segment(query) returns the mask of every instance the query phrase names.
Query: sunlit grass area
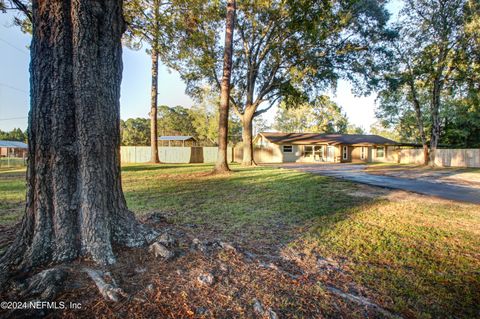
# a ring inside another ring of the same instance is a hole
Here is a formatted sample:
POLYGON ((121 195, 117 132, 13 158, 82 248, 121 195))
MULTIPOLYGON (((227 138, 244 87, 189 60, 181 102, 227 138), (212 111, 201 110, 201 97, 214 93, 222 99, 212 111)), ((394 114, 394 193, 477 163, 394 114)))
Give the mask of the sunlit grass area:
MULTIPOLYGON (((436 317, 461 317, 468 318, 478 316, 480 307, 480 206, 456 203, 403 193, 400 197, 383 190, 383 196, 363 196, 359 186, 352 183, 290 170, 267 167, 245 168, 233 164, 233 174, 214 176, 208 174, 213 166, 205 164, 179 165, 147 165, 125 165, 122 176, 124 192, 130 209, 140 215, 156 211, 165 215, 170 222, 179 225, 192 225, 200 237, 207 232, 221 238, 252 247, 270 247, 271 251, 279 252, 286 247, 291 247, 306 256, 318 255, 332 260, 341 261, 340 271, 368 292, 368 297, 384 307, 405 317, 431 318, 436 317)), ((0 171, 0 221, 3 225, 15 223, 23 211, 25 186, 23 170, 7 171, 0 171)), ((347 281, 336 286, 349 286, 347 281)))

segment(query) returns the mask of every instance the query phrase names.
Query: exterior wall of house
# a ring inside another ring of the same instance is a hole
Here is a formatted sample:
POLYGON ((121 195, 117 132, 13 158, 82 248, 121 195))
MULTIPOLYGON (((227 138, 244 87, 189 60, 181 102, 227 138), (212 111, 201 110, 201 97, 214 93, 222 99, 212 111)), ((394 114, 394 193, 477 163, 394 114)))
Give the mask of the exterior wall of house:
POLYGON ((27 155, 27 149, 19 148, 4 147, 0 147, 0 157, 12 157, 25 158, 27 155))
MULTIPOLYGON (((306 145, 286 144, 277 144, 269 142, 268 140, 260 136, 254 143, 254 158, 257 163, 278 163, 301 162, 319 162, 314 156, 306 157, 305 154, 305 146, 323 146, 323 158, 327 160, 327 145, 318 145, 310 144, 306 145), (284 152, 284 146, 292 146, 292 152, 284 152)), ((337 162, 341 161, 342 150, 340 146, 331 146, 333 149, 333 156, 329 158, 329 162, 337 162)), ((238 147, 235 151, 235 158, 242 158, 242 148, 238 147)))
POLYGON ((371 152, 371 162, 378 162, 393 163, 397 163, 398 161, 399 156, 398 151, 394 146, 388 146, 384 148, 384 156, 382 157, 378 157, 377 154, 377 146, 373 146, 371 152))
MULTIPOLYGON (((318 144, 298 145, 286 144, 278 144, 272 143, 261 135, 255 142, 255 148, 254 157, 256 162, 261 163, 277 163, 300 162, 319 162, 319 160, 313 156, 305 157, 305 146, 321 146, 318 144), (283 145, 292 146, 292 152, 283 152, 283 145)), ((392 146, 383 147, 384 149, 383 156, 377 156, 377 148, 383 146, 365 146, 365 159, 361 157, 362 146, 343 145, 337 145, 333 146, 333 158, 327 158, 327 145, 323 145, 323 160, 328 162, 357 163, 382 162, 398 163, 399 153, 396 147, 392 146), (343 158, 343 147, 347 147, 347 157, 343 158)))
POLYGON ((368 146, 352 146, 351 157, 351 161, 355 163, 366 163, 371 162, 372 158, 372 147, 368 146), (362 147, 364 150, 364 156, 362 159, 362 147))

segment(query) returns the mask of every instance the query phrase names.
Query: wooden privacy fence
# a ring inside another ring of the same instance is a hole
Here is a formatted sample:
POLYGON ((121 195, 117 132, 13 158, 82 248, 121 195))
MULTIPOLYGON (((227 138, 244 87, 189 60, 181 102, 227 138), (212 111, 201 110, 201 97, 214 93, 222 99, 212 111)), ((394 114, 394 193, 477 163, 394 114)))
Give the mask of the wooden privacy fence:
MULTIPOLYGON (((216 147, 158 147, 159 153, 160 161, 164 163, 213 163, 217 160, 218 148, 216 147)), ((149 146, 121 146, 121 163, 145 163, 150 161, 151 157, 151 150, 149 146)), ((231 161, 233 149, 230 146, 227 150, 228 161, 231 161)))
MULTIPOLYGON (((444 167, 480 167, 480 149, 437 149, 435 156, 435 166, 444 167)), ((401 149, 399 154, 400 158, 400 163, 409 164, 423 164, 423 149, 401 149)))

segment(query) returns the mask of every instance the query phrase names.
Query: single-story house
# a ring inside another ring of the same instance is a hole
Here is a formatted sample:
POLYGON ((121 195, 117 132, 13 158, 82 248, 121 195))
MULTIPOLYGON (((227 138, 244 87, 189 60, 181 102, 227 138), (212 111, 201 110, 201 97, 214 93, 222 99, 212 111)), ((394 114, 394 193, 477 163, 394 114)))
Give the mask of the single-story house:
POLYGON ((329 162, 333 163, 356 162, 395 162, 400 144, 391 140, 377 135, 343 134, 296 133, 261 132, 254 138, 255 156, 255 161, 262 163, 305 162, 329 162))
POLYGON ((14 157, 23 158, 27 157, 28 145, 22 142, 18 141, 17 141, 0 140, 0 157, 14 157))

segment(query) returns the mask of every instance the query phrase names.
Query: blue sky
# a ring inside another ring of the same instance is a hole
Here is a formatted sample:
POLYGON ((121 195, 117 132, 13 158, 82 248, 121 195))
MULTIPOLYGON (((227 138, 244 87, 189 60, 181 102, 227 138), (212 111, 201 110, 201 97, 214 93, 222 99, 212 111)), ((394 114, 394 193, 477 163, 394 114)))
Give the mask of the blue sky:
MULTIPOLYGON (((23 34, 18 27, 12 26, 12 14, 0 14, 0 129, 5 131, 18 127, 22 129, 26 129, 29 104, 29 53, 27 48, 31 39, 30 35, 23 34)), ((144 49, 133 51, 125 48, 123 52, 124 69, 121 94, 121 115, 122 119, 133 117, 148 117, 150 98, 150 60, 144 49)), ((374 112, 375 106, 375 95, 364 97, 355 97, 351 92, 351 87, 349 83, 340 81, 335 95, 329 94, 343 109, 351 122, 368 130, 370 126, 375 120, 374 112)), ((184 92, 185 86, 176 72, 170 72, 162 65, 159 71, 159 105, 164 104, 170 106, 182 105, 188 107, 194 103, 184 92)), ((264 115, 265 119, 271 123, 277 110, 274 108, 264 115)))

